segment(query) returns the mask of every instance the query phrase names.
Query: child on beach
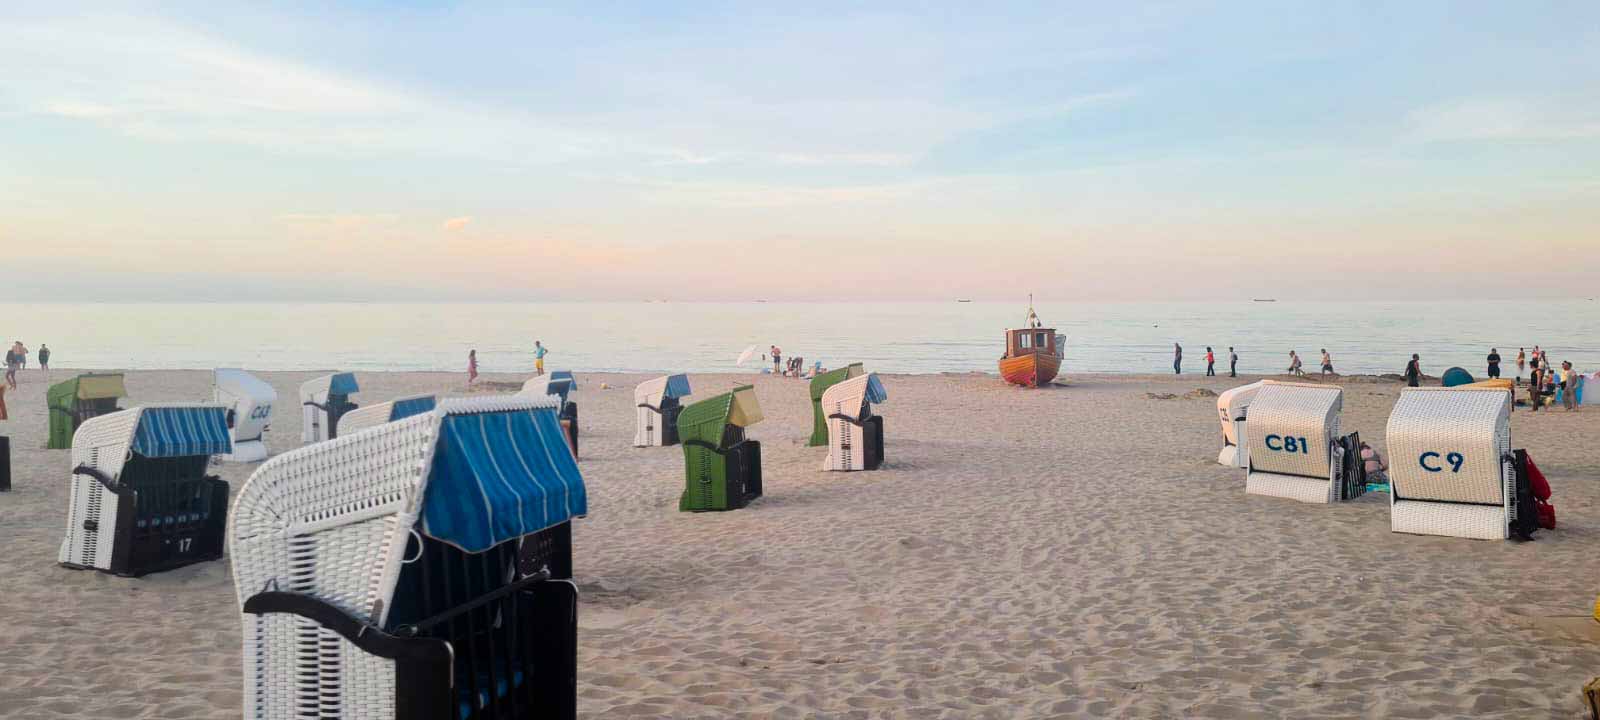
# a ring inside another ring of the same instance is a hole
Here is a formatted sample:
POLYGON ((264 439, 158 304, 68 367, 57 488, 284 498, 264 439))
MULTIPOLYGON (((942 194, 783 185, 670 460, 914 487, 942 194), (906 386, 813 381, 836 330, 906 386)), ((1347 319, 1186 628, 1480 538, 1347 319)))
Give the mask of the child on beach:
POLYGON ((478 376, 478 366, 475 349, 470 349, 468 357, 468 386, 474 383, 478 376))
POLYGON ((1325 376, 1327 375, 1334 374, 1334 370, 1330 355, 1325 348, 1321 350, 1321 375, 1325 376))
POLYGON ((1517 371, 1516 383, 1520 385, 1522 381, 1522 376, 1526 368, 1526 357, 1525 348, 1520 348, 1515 360, 1517 371))

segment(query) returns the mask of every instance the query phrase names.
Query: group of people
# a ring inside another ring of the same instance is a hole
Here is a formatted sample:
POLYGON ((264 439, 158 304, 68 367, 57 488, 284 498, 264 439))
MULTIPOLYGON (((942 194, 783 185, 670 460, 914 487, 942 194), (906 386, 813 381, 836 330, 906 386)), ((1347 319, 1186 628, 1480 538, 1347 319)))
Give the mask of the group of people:
MULTIPOLYGON (((1287 373, 1298 376, 1306 376, 1301 360, 1296 351, 1290 349, 1289 354, 1290 363, 1287 369, 1287 373)), ((1204 358, 1206 365, 1205 376, 1216 376, 1215 364, 1216 356, 1211 346, 1207 346, 1204 358)), ((1173 366, 1175 374, 1181 374, 1182 370, 1183 349, 1180 343, 1174 342, 1173 366)), ((1321 375, 1334 374, 1331 356, 1325 348, 1321 350, 1321 375)), ((1229 377, 1237 377, 1237 366, 1239 357, 1233 346, 1228 347, 1229 377)))
MULTIPOLYGON (((5 384, 13 390, 17 388, 17 372, 26 367, 29 350, 21 341, 14 341, 13 345, 7 350, 5 362, 6 369, 5 376, 5 384)), ((37 359, 40 369, 44 371, 48 378, 50 356, 51 352, 47 345, 41 345, 37 355, 37 359)))
MULTIPOLYGON (((1567 411, 1577 411, 1577 392, 1579 376, 1570 361, 1563 361, 1558 368, 1552 366, 1543 349, 1536 345, 1530 357, 1524 348, 1520 348, 1516 360, 1518 370, 1517 381, 1520 385, 1525 363, 1530 371, 1528 389, 1530 409, 1535 412, 1544 404, 1546 398, 1554 397, 1559 389, 1563 408, 1567 411)), ((1491 352, 1493 376, 1498 377, 1498 354, 1496 350, 1491 352)))

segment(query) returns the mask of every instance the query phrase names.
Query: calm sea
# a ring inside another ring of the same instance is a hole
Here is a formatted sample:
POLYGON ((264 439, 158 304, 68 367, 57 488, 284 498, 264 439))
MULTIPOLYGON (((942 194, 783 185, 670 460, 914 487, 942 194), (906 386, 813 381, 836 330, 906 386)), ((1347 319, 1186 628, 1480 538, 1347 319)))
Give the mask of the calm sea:
MULTIPOLYGON (((1021 326, 1026 308, 1019 304, 977 303, 649 303, 417 304, 15 304, 0 322, 0 338, 23 340, 35 354, 41 342, 50 345, 56 367, 110 369, 245 367, 250 369, 433 370, 464 371, 466 351, 476 347, 483 372, 526 372, 532 368, 531 346, 537 338, 550 349, 547 368, 587 371, 731 371, 742 348, 777 344, 788 354, 830 365, 863 360, 873 371, 915 373, 994 371, 1005 328, 1021 326)), ((1509 368, 1518 348, 1541 344, 1555 361, 1570 360, 1581 369, 1600 370, 1600 302, 1578 300, 1501 302, 1040 303, 1037 312, 1069 337, 1063 372, 1169 373, 1174 340, 1185 346, 1185 372, 1202 372, 1206 344, 1224 358, 1229 344, 1239 349, 1241 372, 1276 372, 1285 369, 1290 348, 1302 353, 1307 371, 1317 371, 1319 348, 1329 348, 1339 372, 1398 373, 1414 351, 1430 375, 1457 364, 1481 376, 1487 351, 1497 345, 1509 368)))

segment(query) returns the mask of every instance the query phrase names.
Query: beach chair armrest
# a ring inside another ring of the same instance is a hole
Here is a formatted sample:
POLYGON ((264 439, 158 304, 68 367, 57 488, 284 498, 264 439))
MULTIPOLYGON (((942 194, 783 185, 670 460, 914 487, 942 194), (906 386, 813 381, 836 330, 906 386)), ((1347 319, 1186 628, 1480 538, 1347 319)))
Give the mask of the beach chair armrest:
POLYGON ((828 420, 840 419, 858 427, 861 427, 865 425, 866 420, 862 419, 858 419, 842 413, 835 413, 827 416, 828 420))
POLYGON ((682 445, 689 447, 702 447, 710 450, 719 455, 726 455, 728 451, 712 443, 697 439, 683 440, 682 445))
POLYGON ((119 496, 123 496, 132 493, 131 489, 120 485, 109 476, 98 469, 85 465, 79 465, 72 470, 74 475, 84 475, 93 478, 109 491, 119 496))
POLYGON ((303 401, 301 406, 309 406, 317 408, 321 410, 328 411, 329 407, 325 404, 319 403, 312 401, 303 401))
POLYGON ((638 408, 642 408, 647 409, 659 415, 663 412, 661 409, 651 405, 647 403, 640 403, 635 406, 638 408))

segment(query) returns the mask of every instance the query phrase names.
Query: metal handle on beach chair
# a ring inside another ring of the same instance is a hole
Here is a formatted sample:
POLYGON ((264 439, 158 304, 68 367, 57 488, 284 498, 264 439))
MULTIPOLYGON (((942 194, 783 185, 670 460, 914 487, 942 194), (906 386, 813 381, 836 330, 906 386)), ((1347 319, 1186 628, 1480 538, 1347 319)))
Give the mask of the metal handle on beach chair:
POLYGON ((85 475, 94 479, 111 492, 120 496, 130 493, 130 489, 121 486, 113 481, 113 479, 98 469, 85 465, 80 465, 74 468, 72 472, 75 475, 85 475))

